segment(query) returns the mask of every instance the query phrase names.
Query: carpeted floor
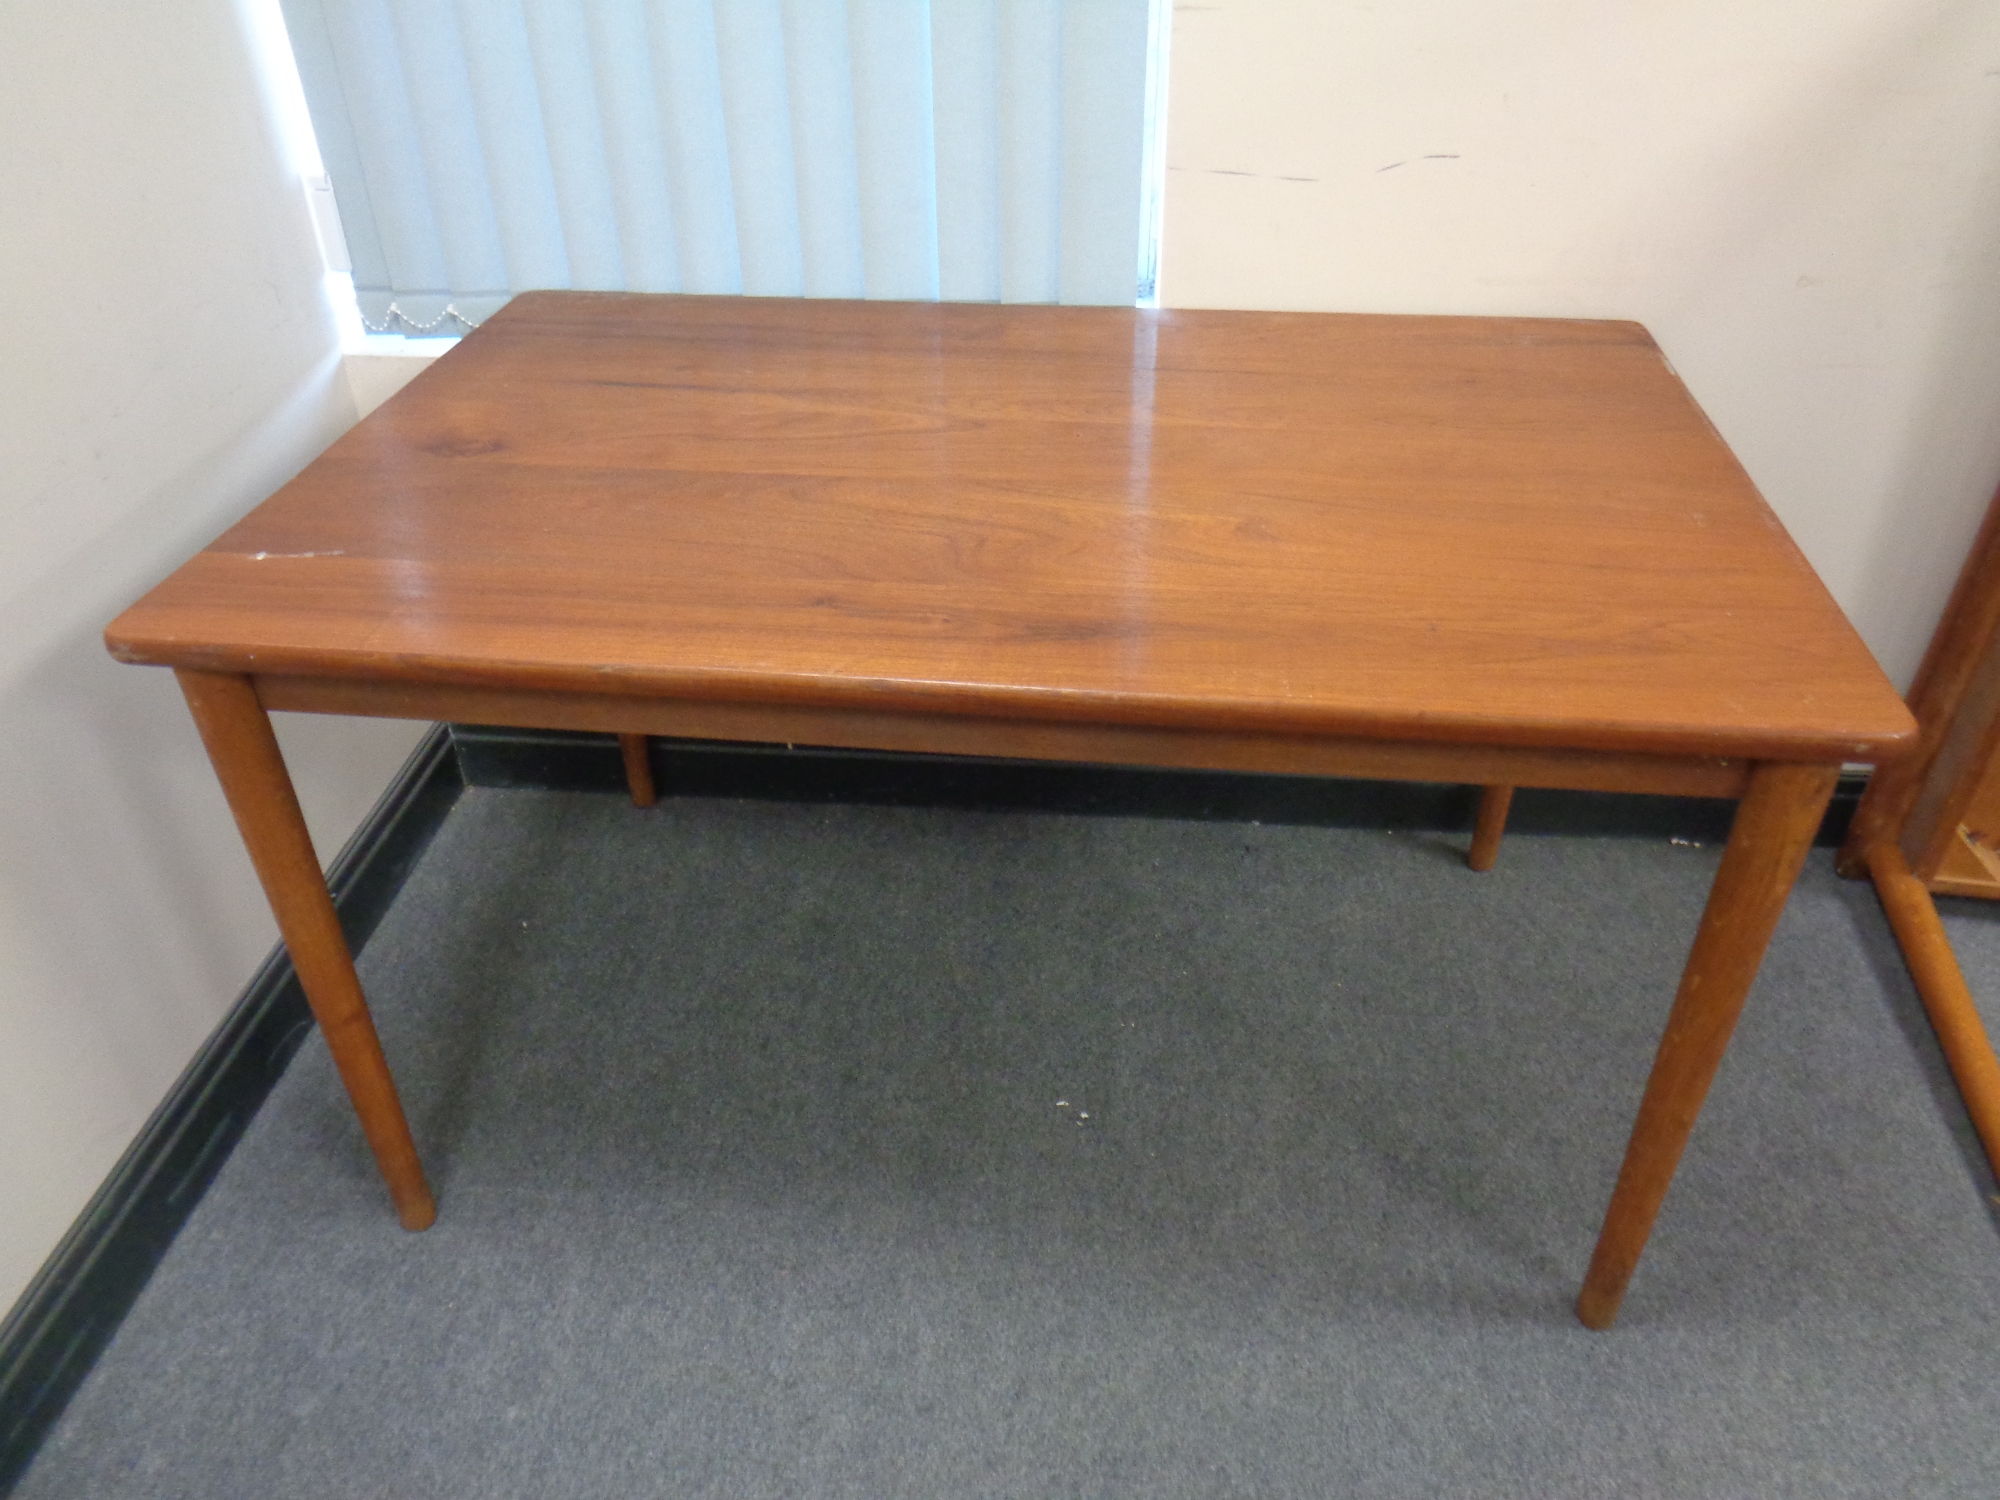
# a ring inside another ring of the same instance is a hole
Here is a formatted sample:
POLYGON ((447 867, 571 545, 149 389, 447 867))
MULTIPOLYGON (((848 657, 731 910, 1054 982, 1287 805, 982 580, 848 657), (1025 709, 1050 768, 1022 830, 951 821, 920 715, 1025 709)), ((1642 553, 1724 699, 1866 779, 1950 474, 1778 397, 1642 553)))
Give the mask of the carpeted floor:
MULTIPOLYGON (((638 812, 612 796, 469 791, 365 954, 363 969, 443 1210, 427 1235, 398 1231, 317 1037, 302 1052, 17 1491, 20 1497, 1223 1496, 1985 1496, 2000 1493, 2000 1236, 1988 1177, 1872 896, 1813 857, 1614 1333, 1586 1333, 1569 1311, 1717 850, 1638 841, 1512 838, 1492 876, 1465 871, 1456 839, 1287 827, 694 801, 638 812)), ((2000 974, 2000 927, 1980 912, 1953 915, 1974 973, 2000 974)))

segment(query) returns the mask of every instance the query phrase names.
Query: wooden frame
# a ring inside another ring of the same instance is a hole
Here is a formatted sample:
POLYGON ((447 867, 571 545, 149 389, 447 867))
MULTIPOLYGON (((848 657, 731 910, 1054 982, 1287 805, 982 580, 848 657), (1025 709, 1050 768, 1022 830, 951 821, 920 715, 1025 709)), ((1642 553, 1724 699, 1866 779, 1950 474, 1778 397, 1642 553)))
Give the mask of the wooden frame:
POLYGON ((1872 777, 1838 859, 1842 874, 1871 877, 1991 1165, 2000 1173, 2000 1066, 1933 900, 1933 894, 2000 899, 2000 494, 1995 494, 1909 694, 1921 737, 1917 753, 1882 768, 1872 777))

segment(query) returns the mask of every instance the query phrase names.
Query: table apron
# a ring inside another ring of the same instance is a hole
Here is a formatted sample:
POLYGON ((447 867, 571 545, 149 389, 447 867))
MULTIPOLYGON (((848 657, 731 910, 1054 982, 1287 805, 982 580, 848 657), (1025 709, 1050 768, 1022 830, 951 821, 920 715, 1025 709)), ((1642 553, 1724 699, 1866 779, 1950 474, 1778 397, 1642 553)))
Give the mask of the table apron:
POLYGON ((796 705, 734 703, 261 673, 253 678, 259 700, 269 710, 435 720, 530 728, 1152 767, 1730 798, 1742 796, 1753 764, 1743 759, 1439 742, 1328 738, 1182 727, 1092 724, 796 705))

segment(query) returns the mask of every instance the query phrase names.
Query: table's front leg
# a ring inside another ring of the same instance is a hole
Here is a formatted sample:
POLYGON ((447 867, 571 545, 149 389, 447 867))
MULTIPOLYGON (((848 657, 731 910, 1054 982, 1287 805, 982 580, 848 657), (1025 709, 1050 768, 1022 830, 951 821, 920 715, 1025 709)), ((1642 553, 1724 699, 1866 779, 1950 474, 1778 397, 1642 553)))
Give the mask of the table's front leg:
POLYGON ((1755 768, 1741 803, 1650 1075, 1616 1185, 1576 1309, 1582 1322, 1595 1330, 1611 1327, 1784 905, 1811 846, 1838 777, 1837 767, 1768 762, 1755 768))
POLYGON ((422 1230, 435 1221, 435 1208, 345 940, 269 720, 249 678, 232 674, 177 669, 176 674, 304 988, 405 1229, 422 1230))

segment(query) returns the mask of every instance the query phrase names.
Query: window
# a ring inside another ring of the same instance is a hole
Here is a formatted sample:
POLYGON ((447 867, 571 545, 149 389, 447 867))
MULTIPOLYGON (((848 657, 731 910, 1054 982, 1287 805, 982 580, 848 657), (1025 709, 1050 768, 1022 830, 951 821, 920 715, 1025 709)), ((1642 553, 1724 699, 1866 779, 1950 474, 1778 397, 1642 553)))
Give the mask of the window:
POLYGON ((1121 304, 1150 294, 1157 236, 1157 157, 1150 144, 1164 91, 1165 0, 462 0, 283 0, 284 15, 342 224, 364 323, 378 332, 461 334, 517 291, 541 287, 775 295, 1121 304))

